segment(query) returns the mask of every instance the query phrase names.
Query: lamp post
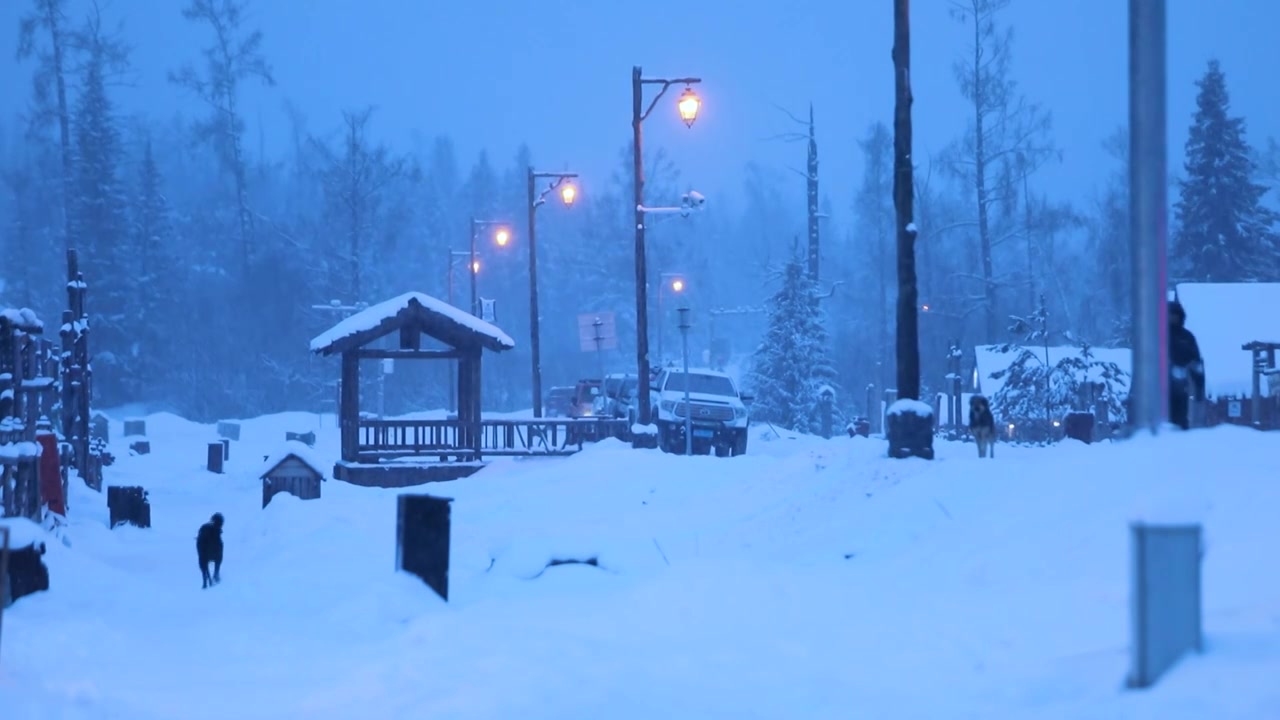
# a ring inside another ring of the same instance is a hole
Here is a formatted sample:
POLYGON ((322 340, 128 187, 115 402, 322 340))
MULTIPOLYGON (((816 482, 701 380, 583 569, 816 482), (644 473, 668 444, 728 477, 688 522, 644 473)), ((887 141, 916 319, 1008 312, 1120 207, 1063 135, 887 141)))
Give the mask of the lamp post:
POLYGON ((542 418, 541 372, 540 359, 540 320, 538 306, 538 297, 536 249, 536 211, 545 201, 548 194, 558 189, 562 202, 569 207, 576 201, 577 190, 571 180, 577 178, 577 173, 538 172, 529 166, 527 173, 527 189, 528 205, 527 225, 530 293, 530 316, 533 410, 535 418, 542 418), (538 195, 536 184, 539 179, 551 179, 547 187, 538 195))
POLYGON ((667 282, 670 278, 670 287, 673 292, 679 294, 683 292, 686 286, 683 275, 679 273, 661 273, 657 301, 657 309, 659 329, 657 334, 658 348, 658 360, 661 365, 665 360, 664 347, 665 325, 665 317, 663 311, 663 303, 664 291, 667 287, 667 282))
POLYGON ((671 85, 683 83, 687 87, 677 103, 680 118, 690 128, 698 114, 702 102, 689 86, 702 82, 695 77, 670 79, 644 78, 640 66, 634 66, 632 72, 632 112, 634 179, 636 292, 637 361, 639 398, 638 423, 647 426, 651 421, 649 374, 647 300, 647 275, 645 241, 644 176, 642 153, 642 124, 671 85), (661 89, 645 109, 643 99, 644 85, 658 85, 661 89))
MULTIPOLYGON (((447 277, 447 301, 449 305, 454 306, 454 280, 456 261, 461 258, 471 261, 474 257, 473 251, 462 251, 450 250, 447 277)), ((449 411, 457 412, 457 401, 456 394, 457 390, 454 373, 454 360, 448 360, 449 411)), ((474 294, 475 282, 475 273, 478 269, 474 261, 468 267, 471 272, 472 288, 474 294)))
POLYGON ((479 234, 482 228, 489 227, 496 227, 497 229, 494 234, 494 242, 500 247, 505 247, 512 238, 506 222, 493 220, 479 220, 473 217, 470 220, 470 262, 469 267, 471 275, 470 295, 471 305, 471 313, 477 317, 480 316, 477 282, 477 276, 480 268, 477 253, 477 243, 479 234))

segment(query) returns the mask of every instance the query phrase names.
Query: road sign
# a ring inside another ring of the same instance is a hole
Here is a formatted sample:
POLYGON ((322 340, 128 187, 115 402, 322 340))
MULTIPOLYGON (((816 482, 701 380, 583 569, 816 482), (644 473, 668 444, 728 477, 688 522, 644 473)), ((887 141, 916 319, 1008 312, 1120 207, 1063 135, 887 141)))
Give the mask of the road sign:
POLYGON ((481 298, 481 306, 482 310, 481 315, 481 319, 491 323, 496 322, 496 313, 495 308, 496 300, 481 298))
POLYGON ((618 346, 614 312, 584 313, 578 316, 578 325, 580 341, 580 347, 583 352, 593 352, 597 350, 615 350, 618 346), (600 340, 597 344, 597 333, 600 340))

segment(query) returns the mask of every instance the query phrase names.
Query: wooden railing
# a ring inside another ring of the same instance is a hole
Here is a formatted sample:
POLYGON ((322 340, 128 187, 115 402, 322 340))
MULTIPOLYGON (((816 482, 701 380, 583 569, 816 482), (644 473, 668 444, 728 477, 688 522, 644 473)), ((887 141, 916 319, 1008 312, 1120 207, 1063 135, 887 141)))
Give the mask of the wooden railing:
POLYGON ((489 419, 469 424, 454 420, 363 419, 359 421, 358 451, 362 462, 418 456, 436 456, 443 462, 453 459, 464 461, 486 456, 506 456, 569 455, 581 450, 583 444, 612 437, 625 438, 627 433, 627 421, 618 419, 573 418, 519 420, 489 419))

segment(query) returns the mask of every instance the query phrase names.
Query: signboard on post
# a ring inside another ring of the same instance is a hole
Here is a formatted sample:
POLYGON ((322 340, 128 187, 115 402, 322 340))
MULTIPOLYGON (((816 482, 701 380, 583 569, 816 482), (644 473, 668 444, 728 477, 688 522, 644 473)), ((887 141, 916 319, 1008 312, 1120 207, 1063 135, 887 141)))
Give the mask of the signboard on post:
POLYGON ((600 313, 588 313, 578 315, 578 326, 581 352, 589 352, 612 350, 616 350, 618 346, 614 312, 602 312, 600 313), (599 341, 597 344, 597 331, 599 336, 599 341))
POLYGON ((481 319, 487 322, 493 323, 496 322, 496 313, 495 308, 496 300, 481 298, 481 319))

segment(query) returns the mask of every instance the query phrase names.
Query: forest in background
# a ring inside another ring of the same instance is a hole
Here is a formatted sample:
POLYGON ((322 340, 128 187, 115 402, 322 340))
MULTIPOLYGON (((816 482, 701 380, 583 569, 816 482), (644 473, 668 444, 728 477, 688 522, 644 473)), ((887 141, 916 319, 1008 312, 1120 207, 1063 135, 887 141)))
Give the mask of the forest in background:
MULTIPOLYGON (((88 284, 96 405, 137 403, 200 420, 332 408, 337 362, 308 355, 308 340, 341 318, 315 305, 374 303, 412 289, 445 298, 452 250, 466 250, 471 217, 512 221, 513 242, 501 249, 482 242, 480 295, 496 299, 497 323, 518 341, 516 350, 486 359, 485 409, 529 408, 530 373, 525 171, 538 160, 528 145, 459 158, 447 135, 401 149, 379 141, 377 110, 356 103, 339 117, 306 117, 287 101, 289 88, 276 88, 293 133, 287 153, 265 154, 237 100, 246 84, 273 84, 269 41, 247 21, 247 0, 188 0, 182 14, 207 29, 208 45, 172 59, 170 89, 202 100, 204 116, 159 118, 121 113, 112 92, 133 69, 122 20, 94 3, 87 14, 72 14, 68 0, 25 0, 18 60, 35 71, 26 113, 0 121, 0 305, 29 306, 53 329, 65 305, 65 251, 77 247, 88 284)), ((951 340, 966 346, 1011 341, 1010 319, 1038 313, 1050 338, 1080 338, 1100 348, 1128 344, 1127 131, 1120 125, 1104 142, 1114 163, 1100 169, 1091 202, 1071 205, 1038 190, 1036 171, 1060 158, 1050 109, 1012 82, 1013 34, 999 16, 1010 0, 969 0, 955 5, 956 32, 972 37, 971 52, 955 59, 955 78, 969 105, 951 146, 918 161, 916 193, 923 385, 942 390, 951 340)), ((786 317, 774 306, 803 249, 806 221, 801 174, 747 162, 739 201, 719 202, 689 217, 660 216, 649 228, 651 349, 662 327, 669 358, 679 347, 674 298, 667 291, 661 318, 656 314, 661 274, 682 273, 695 321, 690 343, 698 362, 714 336, 727 339, 745 377, 761 341, 777 343, 770 326, 810 327, 815 318, 786 317), (716 309, 759 308, 767 312, 710 317, 716 309)), ((795 391, 813 394, 816 380, 838 389, 837 402, 847 415, 862 411, 866 385, 894 386, 893 329, 896 276, 891 196, 892 134, 886 122, 857 131, 824 125, 817 107, 818 153, 858 154, 864 163, 855 197, 821 197, 820 213, 851 219, 821 221, 822 275, 807 291, 821 296, 821 341, 790 350, 766 347, 760 358, 805 361, 798 353, 826 354, 795 391)), ((1246 143, 1244 121, 1231 115, 1225 75, 1214 62, 1201 81, 1199 108, 1186 137, 1187 161, 1170 193, 1172 275, 1179 280, 1276 280, 1280 261, 1268 188, 1280 180, 1280 152, 1273 140, 1256 152, 1246 143)), ((577 314, 612 310, 618 319, 619 349, 606 359, 608 372, 634 372, 634 268, 629 145, 622 134, 613 178, 584 178, 578 202, 571 209, 550 202, 537 211, 544 389, 598 374, 596 357, 579 349, 577 314)), ((387 381, 385 410, 395 413, 446 406, 445 368, 398 368, 387 381)), ((678 164, 655 147, 646 152, 646 195, 653 204, 673 204, 684 189, 678 164)), ((469 283, 464 265, 454 267, 454 303, 466 307, 469 283)), ((804 144, 796 144, 796 167, 804 166, 804 144)))

